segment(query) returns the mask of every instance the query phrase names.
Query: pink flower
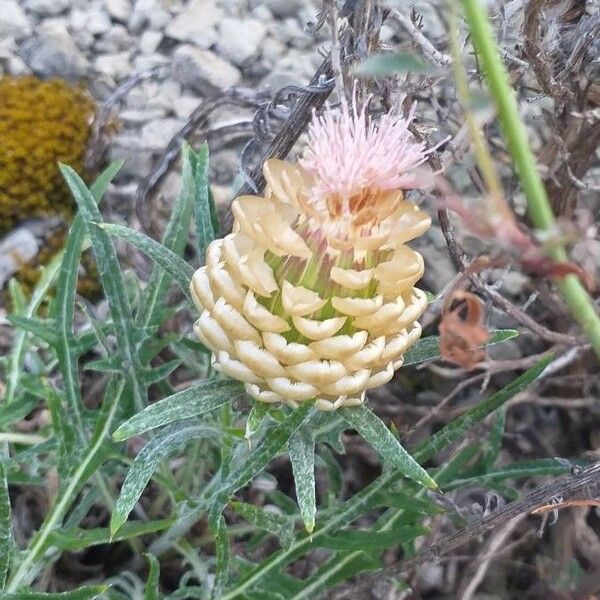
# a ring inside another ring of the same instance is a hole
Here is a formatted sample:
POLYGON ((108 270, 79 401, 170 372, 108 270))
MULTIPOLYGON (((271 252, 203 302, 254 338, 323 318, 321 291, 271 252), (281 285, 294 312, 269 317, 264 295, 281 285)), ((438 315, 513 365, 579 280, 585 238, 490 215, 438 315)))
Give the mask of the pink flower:
POLYGON ((414 169, 426 161, 428 153, 423 142, 416 142, 408 129, 414 113, 414 105, 406 119, 393 113, 383 115, 377 122, 367 116, 367 104, 359 109, 354 98, 351 109, 345 101, 338 112, 327 110, 320 116, 315 115, 309 127, 309 145, 299 164, 314 178, 315 182, 312 192, 314 201, 329 196, 336 196, 345 201, 368 190, 372 192, 412 188, 419 184, 414 169))

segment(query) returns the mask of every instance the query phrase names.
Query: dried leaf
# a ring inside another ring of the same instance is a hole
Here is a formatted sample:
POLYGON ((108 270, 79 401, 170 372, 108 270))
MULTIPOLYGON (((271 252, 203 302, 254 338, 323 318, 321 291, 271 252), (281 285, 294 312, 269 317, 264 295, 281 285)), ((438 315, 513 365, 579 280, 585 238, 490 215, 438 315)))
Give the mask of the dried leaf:
POLYGON ((478 363, 485 358, 485 351, 481 346, 489 340, 489 334, 483 322, 484 318, 484 313, 482 305, 478 297, 471 293, 459 290, 451 294, 447 300, 439 327, 440 335, 440 350, 443 358, 466 369, 471 369, 478 363))

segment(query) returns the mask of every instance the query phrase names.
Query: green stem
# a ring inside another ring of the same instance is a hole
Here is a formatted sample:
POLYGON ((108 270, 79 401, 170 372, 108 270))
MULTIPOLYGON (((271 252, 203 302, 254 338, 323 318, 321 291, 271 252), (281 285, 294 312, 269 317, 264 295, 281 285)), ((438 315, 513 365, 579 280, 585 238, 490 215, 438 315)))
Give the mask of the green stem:
MULTIPOLYGON (((555 218, 545 188, 537 170, 535 158, 528 143, 527 131, 520 117, 515 92, 509 84, 507 72, 501 59, 495 40, 495 34, 490 24, 486 8, 480 0, 461 0, 470 29, 472 42, 478 54, 486 80, 497 107, 499 119, 513 160, 524 191, 526 195, 529 215, 534 226, 540 230, 547 230, 555 227, 555 218)), ((591 344, 596 354, 600 360, 600 319, 593 301, 575 274, 554 280, 574 319, 578 322, 591 344)), ((563 246, 557 246, 549 252, 555 261, 564 261, 569 259, 563 246)))
MULTIPOLYGON (((42 555, 50 533, 58 526, 65 515, 71 503, 73 497, 84 478, 86 471, 100 449, 105 442, 111 427, 119 402, 114 402, 101 429, 90 447, 63 493, 32 542, 24 558, 9 584, 7 585, 6 592, 16 592, 24 584, 29 582, 35 577, 36 571, 35 564, 42 555)), ((119 398, 123 390, 123 383, 115 396, 119 398)))

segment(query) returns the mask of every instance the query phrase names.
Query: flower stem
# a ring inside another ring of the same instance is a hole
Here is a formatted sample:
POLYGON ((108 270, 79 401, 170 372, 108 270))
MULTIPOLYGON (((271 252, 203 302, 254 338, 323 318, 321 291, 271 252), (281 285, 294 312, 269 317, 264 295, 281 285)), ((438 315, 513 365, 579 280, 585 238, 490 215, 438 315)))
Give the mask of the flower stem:
MULTIPOLYGON (((537 170, 535 158, 530 147, 525 126, 519 115, 515 92, 509 84, 507 71, 501 59, 485 5, 479 0, 461 0, 470 29, 472 42, 481 62, 483 72, 496 105, 500 122, 519 178, 527 199, 528 212, 535 227, 542 231, 554 228, 556 221, 544 185, 537 170)), ((573 317, 577 321, 588 338, 596 354, 600 360, 600 319, 593 301, 575 274, 554 280, 573 317)), ((549 251, 555 261, 565 261, 569 258, 563 246, 557 246, 549 251)))

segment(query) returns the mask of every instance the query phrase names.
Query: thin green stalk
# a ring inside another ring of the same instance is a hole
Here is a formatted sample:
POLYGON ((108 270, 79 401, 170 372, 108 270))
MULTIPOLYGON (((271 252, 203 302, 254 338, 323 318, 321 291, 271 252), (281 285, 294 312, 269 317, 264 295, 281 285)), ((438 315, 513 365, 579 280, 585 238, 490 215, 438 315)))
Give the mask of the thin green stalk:
MULTIPOLYGON (((85 474, 87 469, 104 443, 109 433, 119 402, 113 402, 102 427, 60 498, 49 515, 27 551, 23 560, 6 588, 8 593, 17 591, 22 585, 31 581, 37 572, 34 565, 40 559, 50 534, 59 524, 65 515, 71 503, 73 497, 85 474)), ((120 397, 124 387, 123 382, 114 397, 120 397)))
MULTIPOLYGON (((461 0, 470 29, 472 42, 481 62, 483 72, 496 105, 500 122, 515 166, 527 199, 529 215, 535 227, 541 230, 553 229, 556 221, 544 186, 537 169, 535 159, 528 142, 527 132, 520 117, 514 90, 509 85, 507 72, 501 59, 485 5, 479 0, 461 0)), ((596 311, 593 300, 575 274, 554 280, 574 319, 578 322, 600 360, 600 317, 596 311)), ((550 255, 557 261, 564 261, 568 259, 565 249, 560 245, 550 250, 550 255)))

